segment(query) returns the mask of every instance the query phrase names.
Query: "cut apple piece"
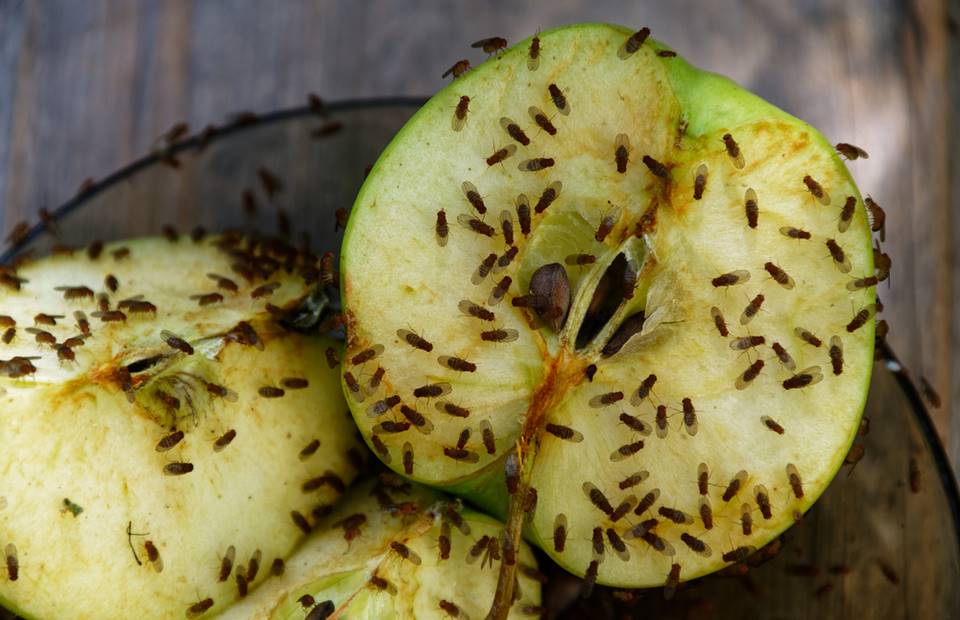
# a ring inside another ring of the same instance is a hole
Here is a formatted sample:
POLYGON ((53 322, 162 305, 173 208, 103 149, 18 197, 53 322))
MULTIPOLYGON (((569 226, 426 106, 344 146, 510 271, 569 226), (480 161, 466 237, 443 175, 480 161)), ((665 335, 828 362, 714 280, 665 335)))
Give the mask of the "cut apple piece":
POLYGON ((440 619, 484 617, 496 590, 499 565, 511 560, 518 569, 518 593, 510 617, 516 618, 540 616, 540 576, 533 553, 525 543, 510 557, 500 545, 502 523, 462 506, 461 502, 408 482, 392 474, 382 474, 378 480, 357 484, 286 563, 282 575, 263 584, 245 600, 238 603, 221 616, 225 620, 298 620, 334 617, 392 620, 396 618, 440 619))
POLYGON ((150 238, 93 246, 85 251, 46 258, 21 266, 0 291, 0 312, 5 335, 0 350, 0 542, 18 568, 0 575, 0 603, 28 617, 108 618, 113 617, 182 618, 220 611, 264 579, 274 558, 286 559, 316 520, 313 510, 326 510, 354 478, 365 454, 340 395, 339 372, 327 363, 327 353, 338 351, 334 342, 283 328, 278 322, 320 310, 321 296, 314 292, 314 258, 274 241, 225 236, 198 241, 150 238), (248 567, 258 564, 265 568, 220 579, 221 557, 229 556, 248 567))
MULTIPOLYGON (((869 222, 860 195, 838 155, 819 132, 725 79, 696 69, 644 34, 608 25, 586 24, 540 33, 539 62, 528 65, 529 40, 454 81, 423 107, 382 154, 356 200, 343 245, 342 282, 349 336, 343 374, 349 405, 367 441, 383 461, 402 475, 464 495, 504 517, 516 537, 526 518, 525 535, 570 571, 619 587, 647 587, 704 575, 763 545, 801 517, 834 477, 858 428, 871 374, 875 296, 869 222), (461 97, 469 97, 468 123, 452 131, 451 121, 461 97), (438 244, 438 213, 450 224, 438 244), (384 378, 374 389, 368 385, 375 373, 384 378)), ((501 605, 509 600, 510 579, 503 578, 501 605)))

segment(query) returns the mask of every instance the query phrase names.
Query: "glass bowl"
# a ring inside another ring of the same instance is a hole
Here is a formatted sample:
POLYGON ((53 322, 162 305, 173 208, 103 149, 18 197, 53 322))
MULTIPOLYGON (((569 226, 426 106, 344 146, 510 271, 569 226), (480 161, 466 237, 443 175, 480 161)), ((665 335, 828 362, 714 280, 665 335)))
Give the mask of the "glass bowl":
MULTIPOLYGON (((599 587, 584 598, 581 582, 541 558, 549 580, 545 588, 546 617, 745 618, 960 618, 960 497, 947 458, 912 378, 885 344, 880 344, 866 414, 871 422, 868 434, 857 439, 867 447, 860 463, 844 467, 815 507, 764 554, 771 557, 760 566, 740 565, 684 585, 668 600, 661 589, 625 592, 599 587)), ((167 224, 187 234, 199 227, 213 232, 229 228, 277 231, 289 228, 294 243, 310 243, 315 251, 338 251, 340 239, 338 219, 348 211, 367 171, 392 136, 424 101, 417 99, 383 99, 314 105, 258 116, 242 114, 224 125, 172 143, 160 141, 154 153, 101 180, 86 183, 79 194, 54 211, 51 219, 28 230, 0 258, 0 265, 47 253, 59 246, 81 247, 91 242, 158 233, 167 224)))

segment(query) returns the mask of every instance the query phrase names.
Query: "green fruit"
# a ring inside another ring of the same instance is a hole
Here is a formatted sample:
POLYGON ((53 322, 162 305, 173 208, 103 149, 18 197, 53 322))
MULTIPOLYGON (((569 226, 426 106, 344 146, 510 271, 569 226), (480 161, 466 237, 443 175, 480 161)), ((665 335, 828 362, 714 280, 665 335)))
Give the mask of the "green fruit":
MULTIPOLYGON (((288 558, 314 520, 311 510, 333 503, 355 475, 361 453, 339 392, 338 373, 326 363, 331 342, 282 328, 275 315, 309 307, 310 289, 298 271, 309 277, 313 259, 265 239, 259 246, 235 236, 201 241, 140 239, 27 263, 0 293, 1 320, 14 336, 0 346, 0 548, 5 548, 8 570, 0 570, 0 603, 26 616, 42 618, 178 618, 200 615, 208 598, 214 613, 239 598, 237 579, 217 580, 221 557, 233 548, 238 563, 256 557, 265 567, 276 558, 288 558), (222 294, 220 301, 202 306, 196 295, 222 294), (98 309, 101 293, 110 307, 98 309), (206 276, 218 273, 232 282, 206 276)), ((263 570, 249 579, 251 589, 268 574, 263 570)))
MULTIPOLYGON (((223 620, 244 619, 296 620, 324 618, 336 611, 337 617, 391 620, 395 618, 482 618, 495 593, 499 565, 507 558, 498 541, 503 526, 491 518, 463 507, 460 503, 386 473, 379 480, 357 484, 287 562, 282 575, 263 584, 247 598, 223 613, 223 620)), ((519 596, 510 617, 532 616, 539 613, 540 587, 535 559, 525 544, 514 557, 519 570, 519 596)))
POLYGON ((811 506, 838 470, 858 427, 872 368, 874 275, 867 213, 845 166, 819 132, 723 78, 697 70, 659 43, 613 25, 584 24, 541 33, 539 63, 529 62, 530 41, 521 43, 444 88, 412 118, 378 160, 355 202, 342 253, 342 286, 349 335, 343 378, 351 410, 369 444, 391 468, 416 480, 462 494, 506 519, 512 535, 519 536, 527 490, 535 488, 539 501, 524 535, 572 572, 620 587, 647 587, 712 572, 772 539, 811 506), (365 384, 378 367, 386 372, 377 390, 365 384))

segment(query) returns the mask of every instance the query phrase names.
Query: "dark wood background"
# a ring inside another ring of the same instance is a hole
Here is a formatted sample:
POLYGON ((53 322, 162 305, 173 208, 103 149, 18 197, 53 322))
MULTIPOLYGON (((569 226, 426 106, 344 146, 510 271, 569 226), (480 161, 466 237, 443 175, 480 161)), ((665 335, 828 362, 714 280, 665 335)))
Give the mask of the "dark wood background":
POLYGON ((18 220, 35 220, 38 209, 60 205, 88 177, 99 178, 149 150, 155 139, 178 120, 196 129, 238 110, 262 111, 301 104, 310 90, 328 99, 432 93, 442 85, 441 73, 458 58, 483 59, 469 44, 482 37, 502 35, 512 42, 553 25, 591 20, 646 26, 696 64, 728 75, 788 111, 818 126, 832 141, 854 142, 869 151, 871 159, 850 164, 859 185, 887 209, 887 247, 894 260, 892 287, 881 289, 891 327, 890 341, 913 373, 926 377, 942 396, 943 406, 935 412, 937 426, 956 467, 960 453, 960 325, 956 312, 960 289, 960 254, 953 249, 960 238, 960 0, 794 0, 668 1, 554 0, 538 3, 410 0, 324 1, 205 0, 201 2, 114 0, 0 0, 0 230, 9 231, 18 220))

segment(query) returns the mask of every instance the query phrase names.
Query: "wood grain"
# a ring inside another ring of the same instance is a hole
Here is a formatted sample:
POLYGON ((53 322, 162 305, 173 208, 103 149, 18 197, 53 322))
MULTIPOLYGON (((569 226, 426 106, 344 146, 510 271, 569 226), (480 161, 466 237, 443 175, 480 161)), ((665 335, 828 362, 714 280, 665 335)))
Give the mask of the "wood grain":
POLYGON ((147 2, 47 0, 42 3, 0 0, 0 228, 5 229, 69 198, 86 177, 100 177, 148 150, 156 137, 177 121, 186 120, 195 128, 239 110, 263 111, 302 103, 305 92, 314 91, 329 99, 383 95, 430 94, 442 85, 441 73, 458 58, 483 59, 468 44, 484 36, 501 35, 513 42, 537 30, 568 22, 591 20, 646 25, 694 63, 728 75, 778 105, 819 127, 833 141, 850 141, 867 149, 872 158, 849 166, 861 187, 887 209, 887 247, 894 260, 893 285, 880 289, 892 328, 890 340, 910 369, 928 378, 944 398, 935 420, 955 464, 960 462, 960 423, 952 417, 960 401, 960 322, 953 320, 960 297, 957 245, 960 240, 960 126, 958 23, 960 1, 811 0, 777 3, 754 0, 708 3, 692 1, 619 3, 612 0, 560 0, 535 6, 508 2, 351 1, 287 2, 277 5, 248 0, 147 2))

